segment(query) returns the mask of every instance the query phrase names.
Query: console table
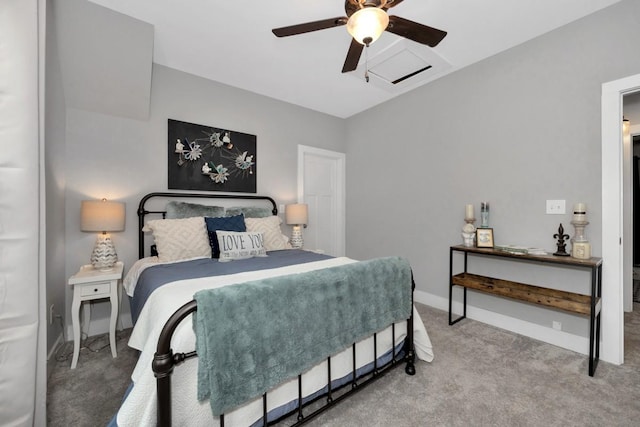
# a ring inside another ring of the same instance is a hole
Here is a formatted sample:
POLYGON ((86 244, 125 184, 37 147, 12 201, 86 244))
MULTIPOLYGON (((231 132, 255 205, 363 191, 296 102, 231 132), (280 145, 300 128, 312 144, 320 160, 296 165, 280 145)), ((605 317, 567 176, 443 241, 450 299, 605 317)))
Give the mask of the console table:
POLYGON ((551 255, 539 255, 517 254, 492 249, 468 247, 462 245, 450 246, 449 322, 450 326, 466 318, 467 296, 467 289, 473 290, 557 309, 576 314, 588 316, 590 320, 589 336, 589 376, 594 375, 599 359, 600 330, 601 318, 602 259, 593 257, 585 260, 551 255), (467 268, 469 255, 485 256, 513 261, 536 263, 542 265, 554 265, 584 268, 591 270, 591 294, 587 295, 489 277, 468 273, 467 268), (452 318, 453 286, 463 286, 463 314, 456 319, 452 318), (453 252, 464 252, 464 272, 453 275, 453 252))

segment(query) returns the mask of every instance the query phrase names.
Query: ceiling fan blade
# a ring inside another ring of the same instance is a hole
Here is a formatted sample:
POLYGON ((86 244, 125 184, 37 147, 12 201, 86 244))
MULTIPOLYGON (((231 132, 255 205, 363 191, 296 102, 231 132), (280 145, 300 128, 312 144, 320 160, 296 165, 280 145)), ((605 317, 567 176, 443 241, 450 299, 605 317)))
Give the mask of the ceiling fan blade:
POLYGON ((402 3, 403 0, 395 0, 392 2, 391 2, 388 0, 386 5, 382 8, 385 10, 387 10, 398 5, 398 4, 402 3))
POLYGON ((396 16, 389 16, 389 24, 386 30, 390 32, 425 45, 432 47, 438 45, 447 34, 447 32, 415 22, 396 16))
POLYGON ((345 0, 345 11, 348 17, 353 16, 351 15, 360 9, 360 4, 359 6, 358 0, 345 0))
POLYGON ((316 21, 300 24, 278 28, 272 30, 273 34, 279 37, 283 37, 306 33, 344 25, 348 22, 346 17, 338 17, 316 21))
POLYGON ((354 39, 352 39, 343 67, 342 72, 343 73, 349 72, 354 70, 357 68, 362 51, 363 51, 364 45, 360 44, 354 39))

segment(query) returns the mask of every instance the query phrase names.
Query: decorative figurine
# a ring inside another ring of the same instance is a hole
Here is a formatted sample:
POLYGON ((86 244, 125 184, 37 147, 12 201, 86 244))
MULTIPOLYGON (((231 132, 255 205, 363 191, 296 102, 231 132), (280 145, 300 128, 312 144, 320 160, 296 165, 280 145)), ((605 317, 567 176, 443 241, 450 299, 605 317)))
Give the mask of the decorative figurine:
POLYGON ((474 247, 475 243, 475 234, 476 228, 474 225, 475 222, 473 204, 467 204, 465 208, 465 224, 462 229, 462 233, 463 243, 465 247, 474 247))
POLYGON ((465 247, 475 247, 475 234, 476 228, 474 225, 475 219, 465 219, 466 224, 463 226, 462 231, 463 243, 465 247))
POLYGON ((557 232, 553 237, 557 239, 557 251, 552 255, 559 256, 571 256, 566 251, 566 245, 565 240, 571 237, 567 234, 564 234, 564 229, 561 223, 560 224, 557 232))

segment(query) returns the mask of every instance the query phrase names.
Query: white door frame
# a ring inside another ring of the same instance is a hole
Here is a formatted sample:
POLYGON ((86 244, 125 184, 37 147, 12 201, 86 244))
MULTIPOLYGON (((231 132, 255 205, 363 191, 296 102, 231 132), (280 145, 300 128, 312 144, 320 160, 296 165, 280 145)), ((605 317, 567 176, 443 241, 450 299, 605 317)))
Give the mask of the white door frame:
POLYGON ((622 131, 623 95, 640 90, 640 74, 602 84, 602 171, 602 256, 603 260, 602 283, 602 325, 601 358, 609 363, 620 364, 624 363, 624 303, 623 274, 624 270, 623 253, 624 240, 623 201, 623 150, 622 131))
POLYGON ((298 145, 297 178, 297 199, 298 203, 304 203, 304 156, 308 154, 321 157, 325 157, 336 160, 338 166, 337 170, 339 182, 342 184, 337 186, 337 198, 338 203, 337 210, 341 213, 336 220, 339 238, 336 243, 337 249, 337 255, 344 256, 346 249, 346 226, 345 222, 346 218, 346 157, 344 153, 302 145, 298 145))
MULTIPOLYGON (((640 134, 640 124, 631 124, 627 138, 623 141, 624 145, 625 155, 629 157, 624 159, 624 165, 628 171, 628 175, 624 177, 626 186, 624 193, 625 201, 623 219, 624 217, 623 231, 624 235, 631 236, 635 236, 635 227, 640 227, 640 224, 634 224, 634 194, 633 169, 634 156, 633 141, 633 137, 640 134)), ((633 298, 634 258, 634 248, 633 241, 633 237, 628 240, 623 248, 624 253, 623 262, 623 272, 624 276, 623 280, 624 294, 623 299, 625 312, 632 312, 634 303, 633 298)))

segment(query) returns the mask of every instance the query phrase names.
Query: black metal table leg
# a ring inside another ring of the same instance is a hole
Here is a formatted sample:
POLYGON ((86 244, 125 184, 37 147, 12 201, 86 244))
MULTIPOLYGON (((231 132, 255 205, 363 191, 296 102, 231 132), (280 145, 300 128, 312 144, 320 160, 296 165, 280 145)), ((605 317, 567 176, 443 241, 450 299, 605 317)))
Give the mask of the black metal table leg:
MULTIPOLYGON (((456 320, 452 319, 452 311, 453 289, 453 255, 454 249, 450 247, 449 284, 449 325, 452 325, 467 317, 466 316, 467 296, 467 288, 463 286, 463 315, 455 319, 456 320)), ((467 273, 467 254, 465 251, 464 256, 464 272, 467 273)))
POLYGON ((589 375, 593 377, 599 361, 600 339, 601 313, 601 307, 596 304, 597 298, 601 296, 602 265, 598 265, 592 269, 591 286, 591 309, 590 318, 589 371, 589 375))

